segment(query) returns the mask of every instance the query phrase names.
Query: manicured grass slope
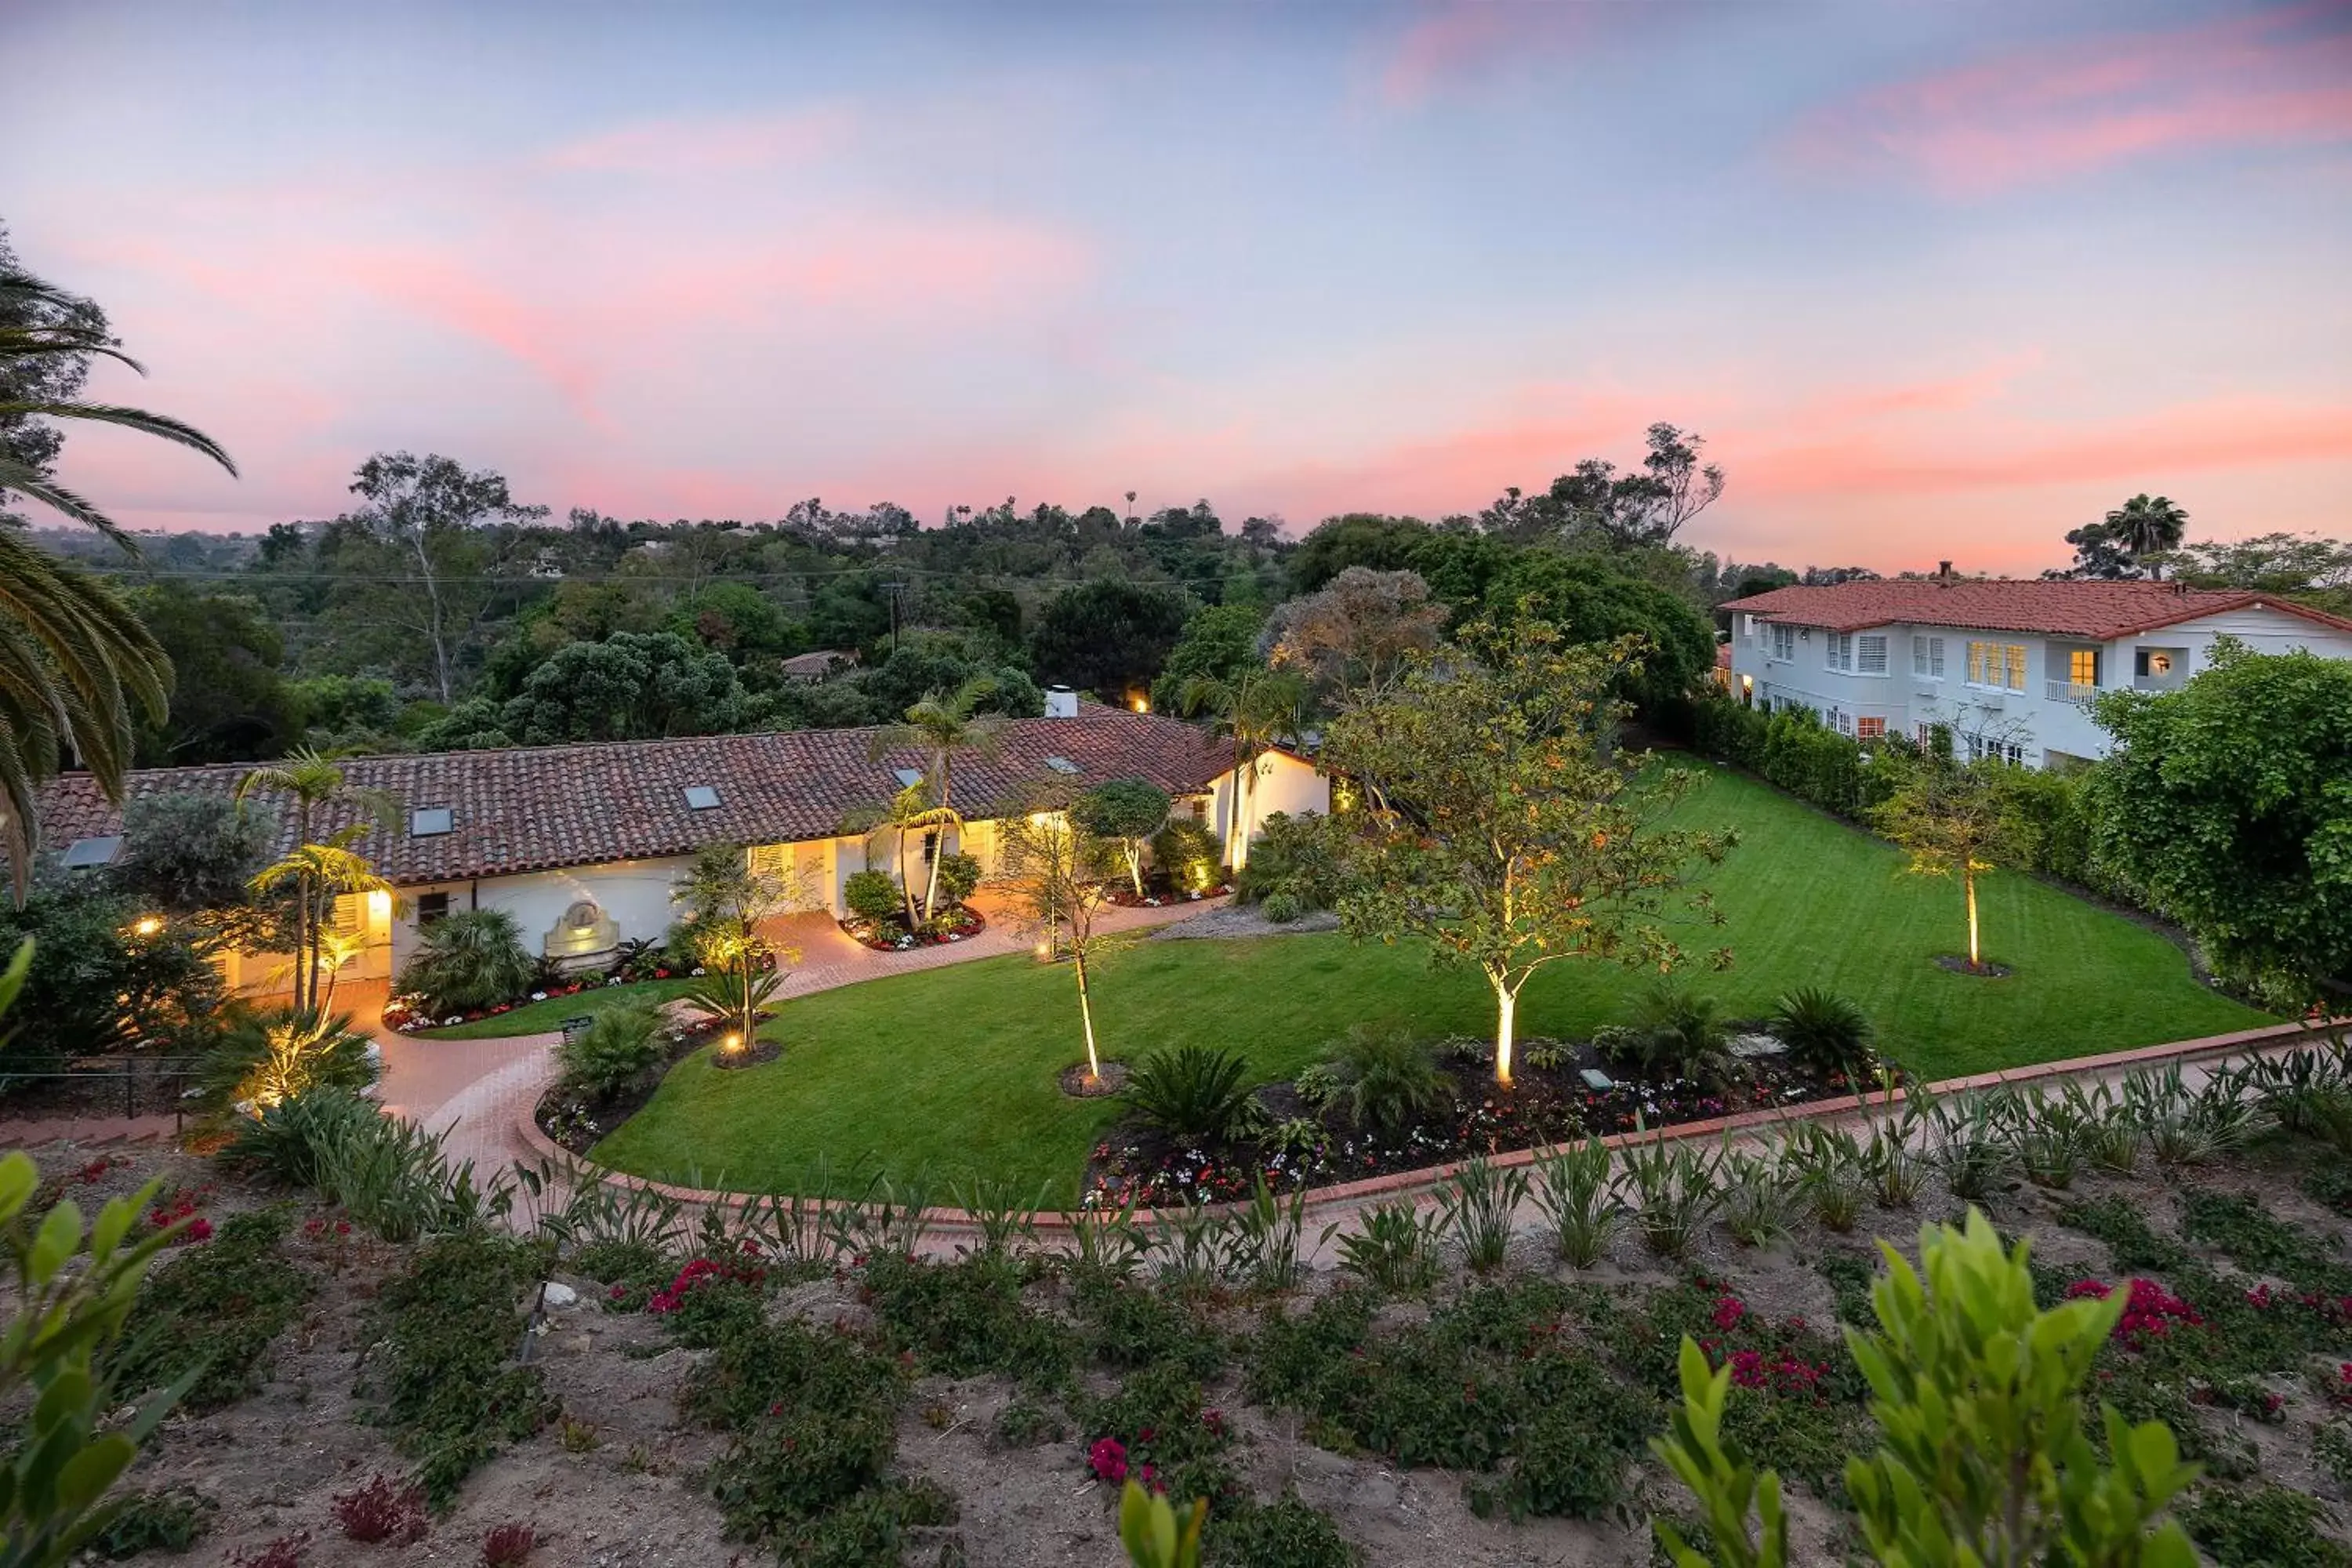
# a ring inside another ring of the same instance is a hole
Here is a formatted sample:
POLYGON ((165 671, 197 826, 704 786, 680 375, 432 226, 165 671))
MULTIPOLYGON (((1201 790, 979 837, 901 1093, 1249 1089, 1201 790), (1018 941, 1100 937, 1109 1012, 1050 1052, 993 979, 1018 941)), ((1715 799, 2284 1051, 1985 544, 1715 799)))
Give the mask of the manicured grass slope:
MULTIPOLYGON (((1717 769, 1679 810, 1692 825, 1738 826, 1744 840, 1710 880, 1727 925, 1684 931, 1688 950, 1734 949, 1735 968, 1718 975, 1694 963, 1686 977, 1737 1016, 1760 1015, 1785 990, 1811 983, 1853 995, 1877 1022, 1887 1048, 1914 1071, 1934 1079, 2255 1026, 2262 1016, 2198 986, 2176 947, 2137 925, 2020 876, 1991 875, 1979 887, 1987 954, 2017 971, 1997 982, 1949 973, 1931 961, 1965 946, 1962 896, 1951 881, 1906 875, 1900 853, 1757 784, 1717 769)), ((812 1161, 831 1162, 830 1192, 855 1191, 851 1165, 907 1178, 929 1165, 940 1181, 975 1171, 1047 1187, 1050 1202, 1071 1201, 1089 1145, 1119 1108, 1061 1097, 1055 1076, 1082 1054, 1070 970, 1006 957, 886 979, 791 1001, 772 1030, 787 1047, 780 1061, 721 1074, 697 1057, 677 1068, 651 1104, 595 1150, 598 1159, 645 1176, 751 1190, 806 1190, 812 1161)), ((1475 974, 1431 973, 1419 948, 1357 947, 1339 935, 1145 942, 1110 959, 1096 982, 1096 1020, 1106 1056, 1133 1061, 1160 1047, 1199 1039, 1244 1051, 1262 1079, 1291 1077, 1354 1021, 1398 1017, 1425 1033, 1489 1034, 1491 996, 1475 974)), ((1522 997, 1520 1035, 1579 1037, 1618 1018, 1646 976, 1573 960, 1550 967, 1522 997)))

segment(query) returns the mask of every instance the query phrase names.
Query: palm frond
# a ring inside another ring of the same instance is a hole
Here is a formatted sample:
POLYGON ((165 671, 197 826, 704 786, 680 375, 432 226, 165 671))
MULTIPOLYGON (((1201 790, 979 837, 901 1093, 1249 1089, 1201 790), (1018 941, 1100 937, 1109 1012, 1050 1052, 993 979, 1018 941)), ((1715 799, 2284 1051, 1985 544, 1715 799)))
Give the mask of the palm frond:
POLYGON ((61 402, 0 402, 0 420, 22 416, 72 419, 121 426, 194 449, 212 458, 233 476, 238 474, 235 463, 216 441, 184 422, 170 416, 125 406, 71 400, 61 402))

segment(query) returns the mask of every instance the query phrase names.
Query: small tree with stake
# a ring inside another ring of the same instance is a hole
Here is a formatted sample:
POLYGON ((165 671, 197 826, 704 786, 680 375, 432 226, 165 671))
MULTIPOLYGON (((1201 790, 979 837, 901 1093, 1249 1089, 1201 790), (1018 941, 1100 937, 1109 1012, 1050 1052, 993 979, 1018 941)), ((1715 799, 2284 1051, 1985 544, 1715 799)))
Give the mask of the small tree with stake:
POLYGON ((1076 977, 1089 1088, 1100 1082, 1101 1071, 1092 1010, 1092 978, 1101 959, 1127 938, 1097 930, 1096 921, 1107 903, 1101 871, 1115 849, 1086 826, 1071 810, 1048 807, 1005 820, 1001 841, 1007 888, 1024 918, 1024 931, 1038 939, 1045 957, 1068 956, 1076 977))
POLYGON ((1878 765, 1906 768, 1892 794, 1871 812, 1874 826, 1911 856, 1908 868, 1913 874, 1958 877, 1964 891, 1968 926, 1968 969, 1983 973, 1977 893, 1977 876, 2015 858, 2019 848, 2017 830, 2007 807, 2006 764, 1989 758, 1963 764, 1932 750, 1913 760, 1899 763, 1892 751, 1878 752, 1878 765))
MULTIPOLYGON (((1425 939, 1437 963, 1476 968, 1496 995, 1496 1079, 1511 1082, 1517 1002, 1538 969, 1568 958, 1600 958, 1665 971, 1683 956, 1664 928, 1667 905, 1695 864, 1719 862, 1734 837, 1657 826, 1701 775, 1678 768, 1644 774, 1644 760, 1613 749, 1613 730, 1624 706, 1612 696, 1638 668, 1639 640, 1569 647, 1552 625, 1528 618, 1506 628, 1484 622, 1464 628, 1458 643, 1416 658, 1396 687, 1350 707, 1325 735, 1324 766, 1359 781, 1366 805, 1349 816, 1360 832, 1339 909, 1344 928, 1359 940, 1425 939)), ((1704 892, 1690 897, 1692 910, 1720 923, 1704 892)))

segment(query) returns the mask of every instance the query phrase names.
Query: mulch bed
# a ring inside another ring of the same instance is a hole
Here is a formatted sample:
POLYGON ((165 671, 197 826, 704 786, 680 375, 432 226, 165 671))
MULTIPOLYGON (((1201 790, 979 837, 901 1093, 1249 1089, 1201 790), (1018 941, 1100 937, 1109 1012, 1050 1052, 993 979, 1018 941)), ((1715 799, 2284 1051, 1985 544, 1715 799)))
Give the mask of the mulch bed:
POLYGON ((1086 1063, 1080 1062, 1065 1068, 1059 1076, 1059 1085, 1062 1094, 1076 1099, 1105 1098, 1117 1094, 1126 1087, 1131 1071, 1126 1063, 1105 1060, 1098 1078, 1088 1079, 1086 1063))
POLYGON ((1281 1146, 1260 1139, 1193 1149, 1147 1128, 1122 1122, 1097 1144, 1088 1162, 1082 1200, 1089 1207, 1147 1206, 1245 1199, 1261 1172, 1276 1191, 1352 1181, 1465 1159, 1633 1131, 1638 1123, 1655 1128, 1852 1094, 1843 1076, 1824 1079, 1773 1057, 1744 1061, 1745 1081, 1718 1090, 1686 1081, 1635 1082, 1605 1067, 1591 1045, 1522 1041, 1513 1086, 1507 1089, 1494 1083, 1491 1059, 1465 1060, 1448 1045, 1443 1068, 1452 1081, 1454 1104, 1396 1132, 1359 1131, 1338 1105, 1318 1118, 1288 1084, 1268 1086, 1259 1096, 1273 1121, 1313 1121, 1313 1139, 1281 1146), (1579 1076, 1585 1068, 1598 1068, 1616 1080, 1609 1089, 1594 1090, 1579 1076))
POLYGON ((1233 889, 1231 882, 1223 882, 1201 891, 1175 891, 1160 883, 1148 880, 1145 893, 1138 896, 1131 883, 1113 882, 1106 885, 1107 902, 1123 908, 1160 908, 1190 904, 1232 892, 1233 889))

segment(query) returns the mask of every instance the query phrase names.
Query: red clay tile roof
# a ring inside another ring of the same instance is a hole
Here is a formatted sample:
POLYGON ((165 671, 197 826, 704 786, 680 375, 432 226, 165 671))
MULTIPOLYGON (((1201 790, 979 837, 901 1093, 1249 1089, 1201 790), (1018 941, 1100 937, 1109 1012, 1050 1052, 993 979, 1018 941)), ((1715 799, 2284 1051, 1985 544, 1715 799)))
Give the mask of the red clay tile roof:
POLYGON ((2273 595, 2248 591, 2182 589, 2170 583, 2050 580, 1913 579, 1782 587, 1718 606, 1725 610, 1756 614, 1775 621, 1846 632, 1895 623, 2043 634, 2106 641, 2222 612, 2258 606, 2294 616, 2340 630, 2352 631, 2351 622, 2273 595))
MULTIPOLYGON (((391 794, 403 812, 394 830, 378 828, 357 846, 392 882, 411 885, 691 852, 708 842, 772 843, 835 836, 856 809, 885 805, 899 787, 892 770, 924 765, 918 751, 869 759, 870 730, 856 729, 355 758, 341 763, 349 785, 391 794), (407 812, 438 805, 453 810, 452 831, 429 837, 410 835, 407 812), (716 789, 719 806, 690 810, 683 791, 696 784, 716 789)), ((975 820, 1020 807, 1041 783, 1090 785, 1117 778, 1142 777, 1172 794, 1202 793, 1232 765, 1231 744, 1174 719, 1089 705, 1076 718, 1018 720, 1007 727, 995 759, 961 754, 954 762, 954 805, 975 820), (1075 775, 1049 767, 1049 756, 1076 764, 1075 775)), ((120 816, 86 773, 55 780, 39 796, 45 851, 59 853, 76 839, 120 832, 120 816)), ((129 799, 182 792, 229 796, 250 768, 240 764, 134 772, 125 783, 129 799)), ((322 835, 365 817, 346 806, 320 811, 312 830, 322 835)), ((264 794, 279 818, 278 853, 293 843, 291 811, 264 794)))

